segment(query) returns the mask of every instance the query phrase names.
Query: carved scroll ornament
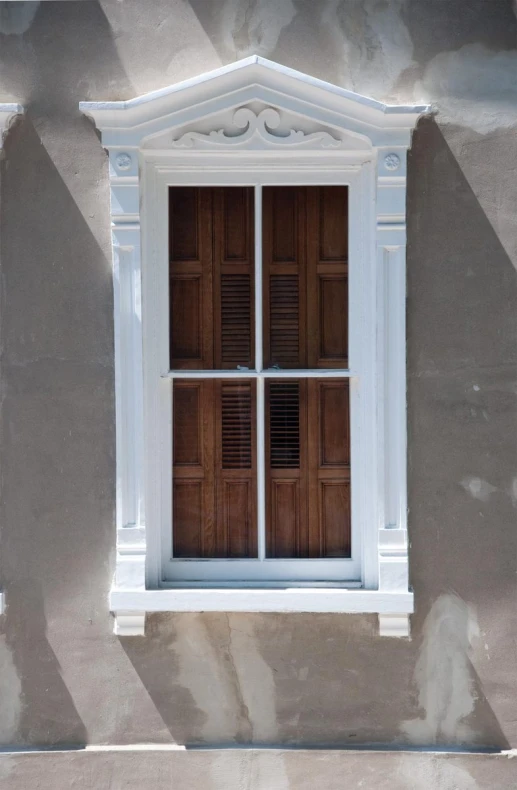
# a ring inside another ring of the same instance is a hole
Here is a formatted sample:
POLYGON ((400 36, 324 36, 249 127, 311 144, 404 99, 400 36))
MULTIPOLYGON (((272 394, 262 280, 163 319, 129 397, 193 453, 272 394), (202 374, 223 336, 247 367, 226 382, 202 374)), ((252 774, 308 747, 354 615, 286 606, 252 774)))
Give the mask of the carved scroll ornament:
POLYGON ((286 133, 274 132, 281 124, 280 112, 272 108, 265 108, 257 114, 247 107, 241 107, 235 111, 232 121, 233 126, 244 131, 236 134, 227 133, 225 129, 213 130, 207 134, 194 131, 187 132, 173 142, 173 147, 195 148, 199 144, 209 146, 242 146, 254 138, 259 141, 268 145, 281 146, 295 145, 310 148, 335 148, 341 146, 341 140, 335 138, 326 131, 321 131, 310 133, 292 129, 286 133))

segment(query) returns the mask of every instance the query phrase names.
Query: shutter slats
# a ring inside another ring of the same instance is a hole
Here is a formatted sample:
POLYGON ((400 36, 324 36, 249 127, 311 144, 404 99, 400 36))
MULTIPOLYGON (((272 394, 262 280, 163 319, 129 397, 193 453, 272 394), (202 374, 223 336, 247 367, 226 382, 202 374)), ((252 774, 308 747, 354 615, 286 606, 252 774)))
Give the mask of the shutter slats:
POLYGON ((223 469, 250 469, 252 464, 252 427, 251 388, 250 384, 240 384, 223 383, 221 387, 221 417, 222 465, 223 469))
POLYGON ((299 468, 300 464, 299 382, 278 382, 272 381, 269 386, 270 451, 272 468, 299 468))
POLYGON ((296 365, 299 357, 299 279, 297 275, 271 275, 270 280, 270 352, 272 364, 278 364, 282 366, 296 365))

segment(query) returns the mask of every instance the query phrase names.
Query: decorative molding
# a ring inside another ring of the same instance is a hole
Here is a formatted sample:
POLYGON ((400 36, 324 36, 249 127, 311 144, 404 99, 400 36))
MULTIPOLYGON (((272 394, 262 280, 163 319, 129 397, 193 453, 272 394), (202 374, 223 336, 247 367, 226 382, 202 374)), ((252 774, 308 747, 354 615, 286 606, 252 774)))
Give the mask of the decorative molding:
POLYGON ((24 113, 24 109, 21 105, 14 103, 0 103, 0 149, 2 148, 3 142, 7 134, 9 129, 17 118, 24 113))
POLYGON ((222 129, 212 131, 207 134, 194 131, 188 131, 179 138, 173 140, 173 146, 180 148, 192 148, 199 144, 204 148, 223 146, 243 146, 254 139, 259 140, 269 146, 302 146, 306 148, 335 148, 341 146, 342 142, 325 131, 308 133, 298 130, 291 129, 286 132, 273 132, 281 127, 281 116, 279 111, 269 106, 257 114, 247 107, 241 107, 234 112, 232 119, 232 126, 243 131, 238 134, 229 133, 222 129))
POLYGON ((122 152, 117 155, 116 160, 116 165, 119 170, 126 171, 130 169, 132 165, 132 159, 131 155, 125 152, 122 152))
POLYGON ((400 165, 400 158, 396 153, 391 153, 386 155, 384 159, 384 163, 387 170, 391 171, 395 171, 399 169, 400 165))
POLYGON ((79 107, 102 131, 102 143, 109 151, 114 260, 117 442, 117 564, 110 600, 117 634, 143 634, 145 611, 193 610, 378 612, 381 635, 408 636, 408 616, 413 610, 413 594, 408 587, 406 518, 405 255, 406 155, 418 117, 430 110, 428 106, 389 106, 255 56, 182 83, 124 102, 83 102, 79 107), (162 522, 170 527, 170 442, 164 439, 163 425, 171 418, 167 347, 166 194, 169 185, 277 184, 279 178, 295 183, 347 183, 354 194, 351 242, 351 370, 361 386, 354 391, 352 437, 358 449, 352 474, 356 475, 353 529, 358 529, 361 548, 357 560, 363 589, 304 588, 246 590, 213 588, 162 589, 162 522), (153 309, 142 315, 142 295, 153 309), (371 470, 368 482, 361 469, 371 470), (377 258, 371 255, 376 240, 377 258), (144 233, 140 228, 140 202, 144 233))

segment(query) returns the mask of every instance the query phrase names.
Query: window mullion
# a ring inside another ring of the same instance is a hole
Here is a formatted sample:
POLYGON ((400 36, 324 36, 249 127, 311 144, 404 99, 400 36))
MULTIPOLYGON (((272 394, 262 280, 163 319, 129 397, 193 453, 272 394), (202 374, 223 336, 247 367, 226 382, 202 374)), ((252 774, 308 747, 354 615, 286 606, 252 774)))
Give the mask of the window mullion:
POLYGON ((265 471, 265 392, 264 379, 261 373, 263 369, 263 302, 262 279, 262 186, 258 184, 255 188, 254 203, 254 229, 255 251, 254 259, 255 283, 255 368, 257 372, 256 389, 257 406, 256 410, 257 422, 257 534, 258 558, 261 562, 266 556, 266 496, 265 471))

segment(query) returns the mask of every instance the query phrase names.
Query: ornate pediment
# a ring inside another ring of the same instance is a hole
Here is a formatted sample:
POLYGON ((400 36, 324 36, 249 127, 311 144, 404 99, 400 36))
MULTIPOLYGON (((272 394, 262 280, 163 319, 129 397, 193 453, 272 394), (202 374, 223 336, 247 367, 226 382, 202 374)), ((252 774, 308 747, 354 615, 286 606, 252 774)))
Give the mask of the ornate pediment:
POLYGON ((81 102, 80 109, 91 117, 102 132, 103 143, 108 149, 123 146, 136 148, 206 150, 271 149, 289 147, 312 150, 345 149, 355 150, 389 146, 407 147, 417 118, 429 108, 417 106, 389 106, 258 57, 254 56, 192 79, 127 101, 105 102, 81 102))

